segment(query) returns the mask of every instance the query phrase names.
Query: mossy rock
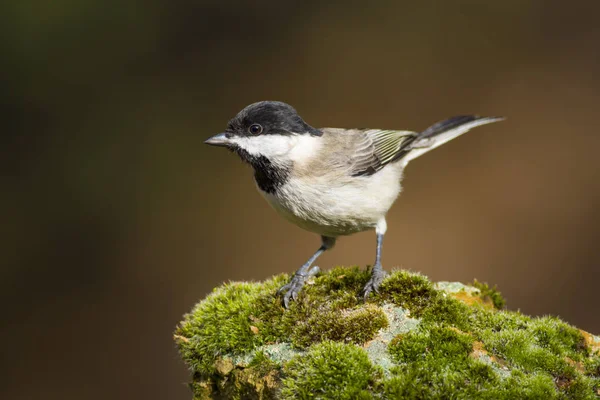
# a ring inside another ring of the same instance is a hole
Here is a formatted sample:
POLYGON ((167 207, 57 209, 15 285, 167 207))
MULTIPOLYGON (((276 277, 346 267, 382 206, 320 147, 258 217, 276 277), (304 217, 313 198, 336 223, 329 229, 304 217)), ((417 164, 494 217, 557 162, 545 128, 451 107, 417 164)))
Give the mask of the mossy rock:
POLYGON ((232 282, 217 288, 184 317, 174 336, 182 357, 191 370, 194 399, 540 399, 600 399, 600 338, 573 327, 555 317, 534 318, 503 309, 505 301, 497 290, 476 281, 471 285, 443 282, 434 284, 422 275, 401 270, 394 271, 385 279, 378 294, 373 294, 365 304, 358 295, 369 278, 369 273, 354 267, 333 269, 310 280, 296 301, 286 311, 275 291, 290 278, 286 275, 277 276, 264 282, 232 282))

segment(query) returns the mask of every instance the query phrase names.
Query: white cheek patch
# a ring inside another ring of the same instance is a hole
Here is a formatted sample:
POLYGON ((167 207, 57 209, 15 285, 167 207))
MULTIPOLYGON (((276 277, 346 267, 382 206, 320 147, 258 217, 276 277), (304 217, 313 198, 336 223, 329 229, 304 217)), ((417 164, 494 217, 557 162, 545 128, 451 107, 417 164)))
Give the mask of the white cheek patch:
POLYGON ((262 135, 264 136, 242 137, 236 137, 229 139, 250 154, 254 156, 263 156, 270 158, 284 155, 290 151, 295 146, 296 136, 278 135, 262 135))
POLYGON ((288 135, 270 135, 266 135, 247 137, 236 137, 229 139, 234 143, 253 156, 263 156, 269 159, 275 160, 284 157, 290 161, 301 161, 310 158, 320 146, 319 137, 307 135, 298 135, 294 134, 288 135))
POLYGON ((321 137, 304 134, 297 137, 297 142, 290 152, 289 155, 290 160, 297 162, 301 162, 309 160, 317 154, 322 144, 322 139, 321 137))

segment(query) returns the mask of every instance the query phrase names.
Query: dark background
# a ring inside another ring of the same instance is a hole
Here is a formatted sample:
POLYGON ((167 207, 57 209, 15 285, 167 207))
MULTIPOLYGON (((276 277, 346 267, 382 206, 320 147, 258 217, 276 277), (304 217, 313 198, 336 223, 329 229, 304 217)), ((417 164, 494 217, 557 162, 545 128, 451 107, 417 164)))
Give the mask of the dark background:
MULTIPOLYGON (((588 331, 600 333, 598 311, 600 191, 598 106, 600 101, 599 2, 521 1, 346 2, 344 6, 316 2, 144 1, 57 0, 5 2, 0 13, 2 109, 0 261, 1 351, 0 397, 4 399, 189 399, 187 370, 178 357, 171 335, 180 317, 215 286, 227 280, 264 279, 276 273, 294 271, 317 247, 320 239, 281 220, 256 193, 249 169, 226 151, 202 145, 207 136, 221 131, 230 117, 250 102, 267 99, 288 101, 314 126, 390 128, 420 130, 441 119, 461 113, 508 116, 505 122, 480 128, 413 162, 406 172, 405 192, 389 214, 383 265, 421 271, 434 280, 485 281, 498 285, 507 298, 509 308, 534 315, 554 314, 588 331)), ((367 233, 341 239, 335 250, 321 257, 320 267, 372 263, 375 235, 367 233)))

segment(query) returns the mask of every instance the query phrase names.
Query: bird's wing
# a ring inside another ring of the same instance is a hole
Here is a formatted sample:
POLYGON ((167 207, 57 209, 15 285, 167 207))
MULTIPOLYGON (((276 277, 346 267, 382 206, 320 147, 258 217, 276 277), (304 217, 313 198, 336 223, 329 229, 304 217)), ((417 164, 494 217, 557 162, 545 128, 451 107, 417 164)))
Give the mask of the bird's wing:
POLYGON ((368 129, 370 130, 362 130, 357 136, 353 154, 350 161, 352 164, 351 172, 353 176, 371 175, 380 170, 392 161, 393 161, 399 152, 414 140, 417 135, 415 132, 408 131, 386 130, 368 129))

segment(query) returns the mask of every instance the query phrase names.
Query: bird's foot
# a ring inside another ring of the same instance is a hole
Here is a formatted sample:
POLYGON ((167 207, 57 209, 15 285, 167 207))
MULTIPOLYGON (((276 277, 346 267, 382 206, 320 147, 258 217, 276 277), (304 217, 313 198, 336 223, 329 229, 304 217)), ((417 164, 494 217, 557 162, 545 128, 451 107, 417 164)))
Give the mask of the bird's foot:
POLYGON ((285 308, 288 308, 290 300, 296 300, 299 293, 307 280, 311 277, 317 274, 320 270, 319 266, 315 266, 305 273, 297 272, 289 283, 283 286, 279 289, 277 293, 279 294, 283 293, 283 303, 285 308))
POLYGON ((362 290, 362 294, 365 301, 366 301, 371 292, 378 293, 381 283, 388 273, 380 266, 375 265, 373 268, 370 279, 362 290))

